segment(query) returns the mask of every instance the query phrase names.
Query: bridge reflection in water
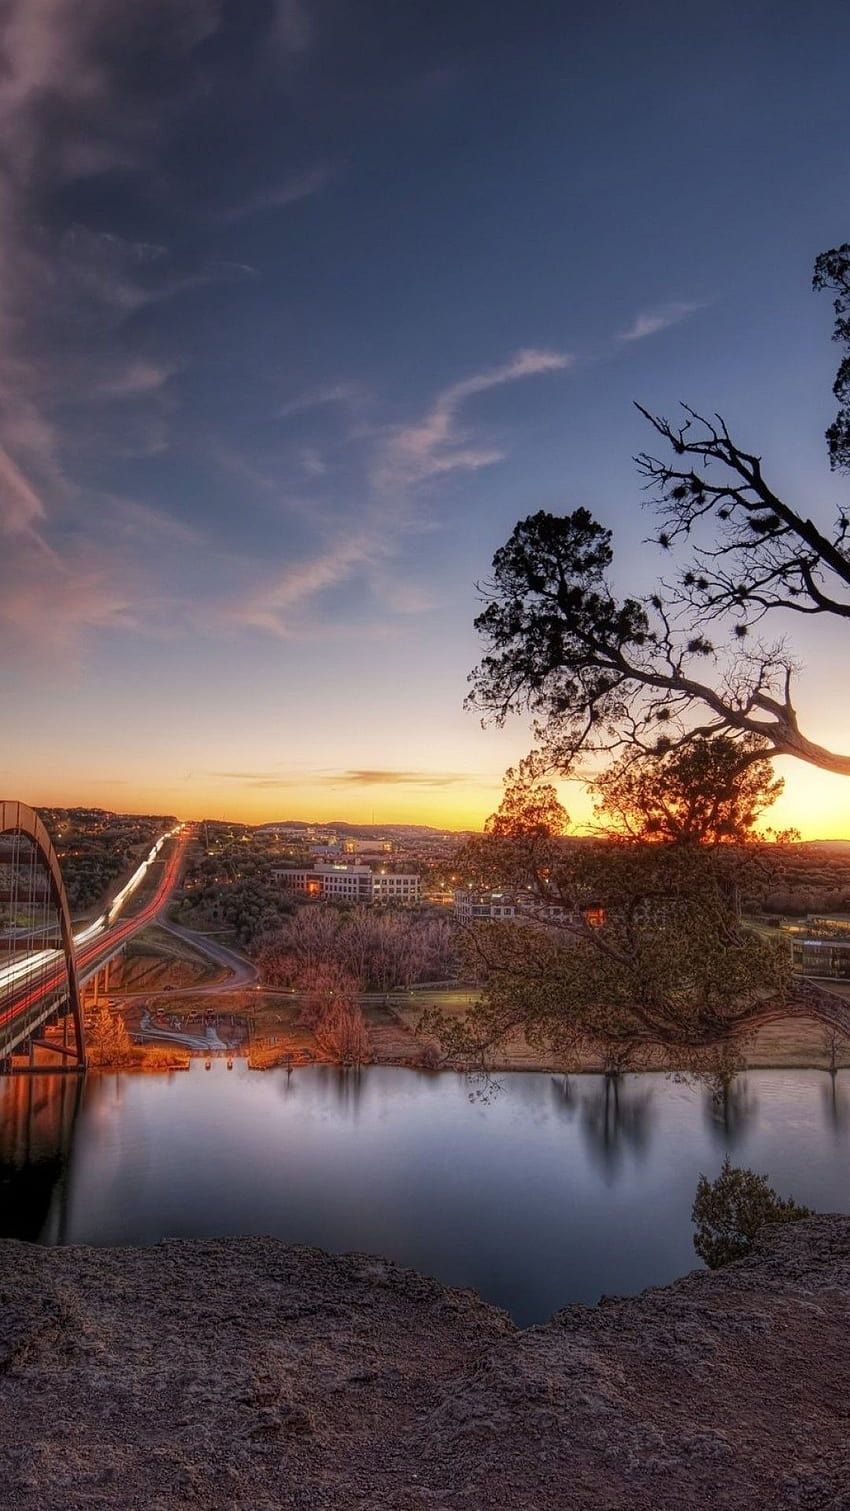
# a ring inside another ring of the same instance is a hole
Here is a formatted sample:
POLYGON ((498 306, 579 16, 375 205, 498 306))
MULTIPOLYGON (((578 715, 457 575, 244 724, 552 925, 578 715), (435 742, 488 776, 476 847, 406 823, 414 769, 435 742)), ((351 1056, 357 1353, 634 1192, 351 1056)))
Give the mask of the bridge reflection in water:
POLYGON ((74 1140, 83 1094, 83 1081, 77 1076, 34 1075, 7 1078, 0 1101, 0 1238, 10 1237, 51 1244, 64 1243, 69 1200, 74 1140))

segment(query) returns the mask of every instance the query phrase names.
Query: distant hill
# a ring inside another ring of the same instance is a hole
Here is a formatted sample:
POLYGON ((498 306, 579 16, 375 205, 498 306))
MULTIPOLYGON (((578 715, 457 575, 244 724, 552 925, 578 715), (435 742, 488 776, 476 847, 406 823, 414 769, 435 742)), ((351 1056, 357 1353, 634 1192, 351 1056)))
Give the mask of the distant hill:
POLYGON ((435 837, 450 834, 463 838, 474 831, 454 830, 448 828, 411 824, 398 824, 362 825, 338 820, 316 821, 281 820, 264 823, 256 827, 259 832, 281 828, 297 831, 317 829, 331 831, 354 838, 365 839, 435 837))

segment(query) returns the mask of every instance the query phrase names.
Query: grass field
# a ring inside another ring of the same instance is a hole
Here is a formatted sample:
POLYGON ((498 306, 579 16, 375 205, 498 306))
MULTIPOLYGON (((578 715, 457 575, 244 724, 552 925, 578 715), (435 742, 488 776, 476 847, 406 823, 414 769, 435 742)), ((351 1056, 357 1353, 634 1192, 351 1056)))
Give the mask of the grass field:
MULTIPOLYGON (((204 1011, 228 1019, 231 1015, 246 1020, 246 1046, 252 1065, 262 1069, 285 1063, 301 1064, 328 1059, 318 1048, 312 1031, 299 1023, 300 1005, 290 993, 243 988, 232 991, 223 990, 201 997, 181 994, 179 989, 155 995, 151 1003, 173 1018, 195 1018, 204 1011)), ((461 1020, 474 1000, 474 992, 464 988, 366 1000, 362 1005, 374 1063, 393 1064, 419 1064, 429 1042, 415 1032, 423 1010, 436 1006, 450 1018, 461 1020)), ((753 1068, 831 1068, 833 1052, 823 1025, 814 1019, 793 1017, 765 1025, 741 1049, 746 1065, 753 1068)), ((566 1066, 559 1057, 533 1048, 518 1037, 492 1058, 492 1069, 561 1070, 566 1066)), ((835 1046, 835 1066, 850 1066, 850 1040, 838 1041, 835 1046)), ((593 1072, 603 1069, 602 1061, 590 1057, 581 1068, 593 1072)), ((660 1053, 655 1068, 668 1068, 660 1053)))

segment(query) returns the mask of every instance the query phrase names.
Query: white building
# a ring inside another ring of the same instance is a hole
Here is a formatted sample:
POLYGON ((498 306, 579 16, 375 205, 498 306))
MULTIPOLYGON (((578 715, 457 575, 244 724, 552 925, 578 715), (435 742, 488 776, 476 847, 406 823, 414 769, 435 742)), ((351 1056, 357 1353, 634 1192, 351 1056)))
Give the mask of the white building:
POLYGON ((380 863, 393 851, 392 842, 386 840, 352 839, 345 838, 319 845, 311 845, 310 852, 315 862, 348 862, 348 858, 358 858, 364 862, 370 858, 380 863))
POLYGON ((454 915, 456 920, 463 924, 470 924, 474 922, 500 922, 514 920, 517 911, 513 895, 499 891, 477 891, 463 889, 454 891, 454 915))
POLYGON ((395 903, 412 906, 420 901, 420 878, 417 874, 375 871, 367 865, 318 863, 308 868, 279 869, 273 873, 278 884, 285 889, 301 893, 307 896, 364 905, 395 903))
POLYGON ((515 892, 462 889, 454 892, 454 917, 460 924, 483 922, 527 922, 550 925, 567 924, 574 925, 583 922, 598 927, 604 920, 599 910, 569 913, 561 904, 547 903, 533 893, 521 890, 515 892))

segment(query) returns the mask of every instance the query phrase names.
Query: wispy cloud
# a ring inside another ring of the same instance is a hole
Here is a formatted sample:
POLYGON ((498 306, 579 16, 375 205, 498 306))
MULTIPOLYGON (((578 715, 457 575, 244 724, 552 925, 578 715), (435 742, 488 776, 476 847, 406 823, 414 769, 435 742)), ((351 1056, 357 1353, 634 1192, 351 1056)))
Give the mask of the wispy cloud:
POLYGON ((113 531, 128 538, 135 538, 158 547, 161 543, 171 548, 184 545, 196 551, 209 546, 202 531, 148 504, 131 499, 115 498, 110 500, 110 520, 113 531))
POLYGON ((413 487, 429 478, 457 470, 473 471, 504 460, 504 449, 476 443, 468 430, 461 429, 458 422, 460 411, 471 398, 501 386, 528 378, 565 370, 572 365, 573 359, 569 353, 529 348, 520 351, 502 365, 480 371, 456 382, 443 390, 421 420, 398 430, 391 439, 378 463, 374 479, 379 490, 396 492, 413 487))
POLYGON ((256 781, 266 783, 276 783, 284 780, 277 771, 237 770, 214 771, 201 773, 202 776, 223 780, 244 782, 245 781, 256 781))
POLYGON ((81 634, 92 629, 128 629, 137 625, 136 593, 116 569, 115 561, 107 555, 98 558, 94 552, 60 559, 35 545, 14 554, 3 553, 0 563, 0 625, 7 636, 36 656, 46 652, 65 659, 78 648, 81 634))
MULTIPOLYGON (((254 589, 244 598, 223 611, 225 621, 234 626, 258 629, 277 635, 288 635, 293 628, 292 617, 313 599, 348 580, 355 572, 377 561, 386 553, 387 547, 377 532, 361 531, 341 538, 313 557, 293 564, 271 581, 254 589)), ((303 624, 298 624, 298 632, 303 633, 303 624)))
POLYGON ((288 419, 316 409, 334 405, 358 406, 366 398, 362 386, 351 382, 339 382, 299 395, 285 403, 278 412, 281 419, 288 419))
POLYGON ((258 214, 285 208, 321 193, 329 183, 335 172, 334 166, 329 163, 320 163, 302 173, 275 184, 260 189, 219 212, 216 218, 226 224, 238 222, 258 214))
POLYGON ((132 359, 111 372, 94 380, 91 391, 93 397, 113 401, 134 399, 156 393, 162 390, 177 370, 175 365, 158 363, 145 359, 132 359))
MULTIPOLYGON (((436 789, 465 784, 475 779, 470 773, 418 770, 373 768, 375 769, 310 770, 309 783, 334 788, 393 786, 405 786, 436 789)), ((297 787, 302 790, 306 781, 303 773, 297 775, 279 770, 217 770, 198 773, 189 773, 190 777, 200 776, 206 779, 221 780, 264 789, 297 787)))
POLYGON ((394 564, 392 570, 374 575, 374 588, 379 601, 385 605, 388 612, 402 616, 412 616, 428 613, 439 607, 445 598, 435 589, 433 584, 414 581, 399 572, 394 564))
POLYGON ((679 323, 702 307, 699 302, 687 301, 671 301, 653 309, 638 313, 629 329, 621 333, 618 338, 622 342, 635 342, 654 335, 679 323))
POLYGON ((45 517, 45 508, 41 498, 32 486, 17 464, 4 448, 0 445, 0 529, 5 534, 13 536, 19 534, 36 535, 36 523, 45 517))
POLYGON ((306 475, 313 478, 319 478, 325 476, 328 471, 328 465, 318 450, 312 447, 304 447, 301 453, 301 465, 306 475))
POLYGON ((389 785, 440 788, 469 782, 469 774, 388 769, 345 770, 334 775, 326 775, 321 778, 322 784, 365 787, 389 785))
MULTIPOLYGON (((224 622, 285 637, 304 634, 313 603, 329 591, 357 578, 374 589, 383 611, 408 615, 427 612, 434 607, 434 595, 420 586, 402 585, 391 595, 387 594, 388 568, 409 531, 422 529, 421 516, 411 495, 425 481, 459 469, 469 471, 502 461, 506 450, 483 445, 460 422, 462 408, 471 398, 511 383, 566 370, 574 359, 567 353, 527 347, 499 366, 475 372, 444 389, 418 422, 391 430, 376 430, 365 437, 372 450, 365 496, 359 503, 360 522, 355 532, 346 523, 325 531, 326 537, 314 555, 286 567, 282 573, 253 589, 223 611, 224 622)), ((351 403, 351 385, 335 384, 294 398, 282 410, 284 417, 299 415, 316 407, 339 402, 351 403)), ((311 459, 301 449, 301 467, 311 459)), ((312 467, 314 479, 321 477, 321 468, 312 467)))
POLYGON ((219 0, 153 0, 127 17, 101 3, 79 4, 69 0, 7 0, 0 11, 0 128, 5 146, 0 167, 0 528, 7 538, 0 556, 0 622, 17 644, 50 644, 52 652, 73 653, 84 630, 138 624, 147 588, 129 544, 133 532, 118 502, 76 484, 68 458, 78 459, 96 429, 101 453, 107 429, 99 424, 106 405, 113 407, 112 425, 138 441, 138 416, 146 407, 151 417, 164 415, 163 394, 175 367, 150 356, 133 355, 130 342, 120 339, 128 321, 178 279, 169 276, 167 248, 74 224, 59 232, 49 211, 57 190, 89 174, 150 165, 158 148, 165 102, 158 98, 156 110, 140 108, 149 83, 139 75, 133 83, 125 65, 148 48, 187 64, 191 52, 220 24, 219 0))
POLYGON ((289 53, 301 54, 309 50, 313 37, 313 26, 311 17, 303 0, 275 0, 272 28, 272 38, 289 53))

